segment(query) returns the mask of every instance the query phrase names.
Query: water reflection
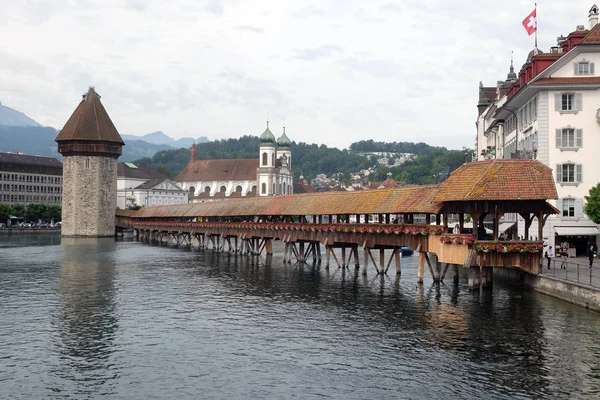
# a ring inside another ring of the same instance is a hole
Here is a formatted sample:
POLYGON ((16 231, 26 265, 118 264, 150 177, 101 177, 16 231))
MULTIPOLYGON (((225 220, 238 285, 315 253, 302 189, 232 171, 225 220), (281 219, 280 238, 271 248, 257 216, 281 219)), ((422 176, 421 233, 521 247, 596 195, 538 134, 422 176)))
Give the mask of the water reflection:
POLYGON ((210 251, 201 252, 144 245, 129 241, 63 239, 62 246, 0 249, 0 313, 5 319, 0 329, 0 393, 8 398, 98 398, 207 398, 224 399, 269 398, 468 398, 597 398, 600 388, 600 349, 595 340, 600 334, 599 315, 537 294, 495 283, 494 290, 473 293, 463 284, 434 285, 427 277, 424 285, 416 284, 416 260, 402 259, 403 275, 376 276, 373 270, 366 278, 358 270, 282 263, 278 246, 272 260, 210 251))
POLYGON ((54 371, 60 378, 75 382, 76 394, 109 393, 119 375, 119 367, 113 364, 112 356, 115 351, 114 344, 115 336, 118 329, 118 319, 116 313, 115 294, 116 265, 114 257, 115 251, 115 241, 110 239, 62 238, 62 258, 60 262, 60 281, 59 285, 60 307, 57 330, 58 338, 57 349, 61 354, 60 361, 65 364, 54 371))
MULTIPOLYGON (((243 291, 252 295, 279 298, 285 301, 307 301, 342 310, 340 316, 356 315, 375 324, 380 324, 384 321, 387 328, 393 330, 385 335, 391 346, 403 351, 412 346, 419 346, 432 352, 432 358, 440 357, 441 351, 454 353, 474 365, 499 365, 495 372, 485 371, 485 381, 497 394, 512 395, 529 393, 538 395, 563 393, 563 389, 550 386, 544 354, 544 323, 538 310, 537 297, 523 294, 522 289, 508 287, 480 292, 469 292, 466 286, 452 283, 439 285, 430 284, 402 287, 400 275, 363 277, 356 269, 328 269, 306 264, 280 265, 270 268, 256 259, 222 257, 218 254, 210 254, 202 262, 211 266, 209 276, 242 281, 243 291), (415 332, 414 338, 406 338, 401 332, 415 332)), ((407 281, 414 277, 409 273, 402 276, 407 281)), ((203 275, 202 270, 195 271, 203 275)))

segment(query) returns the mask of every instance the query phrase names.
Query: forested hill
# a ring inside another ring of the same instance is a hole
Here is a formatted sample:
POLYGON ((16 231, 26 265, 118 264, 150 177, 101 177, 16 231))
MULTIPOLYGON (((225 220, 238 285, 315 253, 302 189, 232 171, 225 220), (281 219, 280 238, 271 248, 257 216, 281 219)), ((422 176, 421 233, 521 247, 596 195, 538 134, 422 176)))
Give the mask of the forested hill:
POLYGON ((445 149, 441 147, 434 147, 422 142, 417 143, 407 142, 376 142, 372 140, 366 140, 353 143, 350 146, 350 152, 378 152, 401 153, 410 153, 420 155, 425 155, 430 154, 435 151, 445 149))
MULTIPOLYGON (((340 150, 336 148, 329 148, 323 145, 301 143, 292 143, 291 149, 292 155, 292 170, 296 179, 302 174, 308 179, 312 179, 318 174, 330 175, 337 172, 347 173, 354 172, 373 166, 373 162, 362 156, 350 153, 346 150, 340 150)), ((196 144, 197 159, 227 159, 256 158, 258 163, 260 142, 257 136, 243 136, 238 139, 228 139, 196 144)), ((167 168, 171 176, 177 175, 190 160, 190 149, 184 149, 160 151, 151 158, 143 158, 134 162, 156 170, 161 164, 167 168)))
MULTIPOLYGON (((407 162, 397 167, 378 167, 375 175, 370 177, 370 181, 382 181, 386 179, 386 174, 390 171, 396 181, 403 184, 426 184, 440 182, 451 172, 466 161, 470 153, 469 149, 457 150, 448 150, 442 147, 434 147, 421 143, 387 143, 368 141, 362 141, 351 144, 352 151, 330 148, 324 145, 293 143, 291 147, 292 155, 292 167, 295 181, 302 173, 308 181, 318 174, 332 175, 338 173, 344 174, 345 181, 349 180, 350 174, 377 165, 376 157, 369 158, 355 154, 354 152, 409 152, 419 155, 417 160, 407 162)), ((244 136, 238 139, 229 139, 197 144, 197 159, 213 159, 258 158, 260 142, 257 136, 244 136)), ((145 157, 134 162, 155 170, 162 165, 161 172, 165 172, 165 166, 171 176, 176 176, 190 160, 190 150, 186 149, 161 150, 151 158, 145 157)))

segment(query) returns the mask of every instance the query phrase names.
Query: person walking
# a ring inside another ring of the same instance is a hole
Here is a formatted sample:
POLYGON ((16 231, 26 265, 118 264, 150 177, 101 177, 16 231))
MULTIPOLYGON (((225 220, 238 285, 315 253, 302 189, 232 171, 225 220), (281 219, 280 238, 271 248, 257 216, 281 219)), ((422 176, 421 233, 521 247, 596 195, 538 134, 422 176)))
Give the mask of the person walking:
POLYGON ((560 251, 559 251, 561 258, 561 269, 566 269, 567 259, 568 254, 568 250, 565 243, 563 243, 565 242, 561 243, 560 251))
POLYGON ((552 246, 548 246, 550 247, 546 250, 545 257, 547 260, 547 269, 551 269, 550 267, 551 263, 551 259, 553 256, 553 251, 552 246))
POLYGON ((589 247, 588 248, 589 267, 590 268, 592 268, 593 262, 595 255, 594 249, 594 245, 590 243, 589 247))

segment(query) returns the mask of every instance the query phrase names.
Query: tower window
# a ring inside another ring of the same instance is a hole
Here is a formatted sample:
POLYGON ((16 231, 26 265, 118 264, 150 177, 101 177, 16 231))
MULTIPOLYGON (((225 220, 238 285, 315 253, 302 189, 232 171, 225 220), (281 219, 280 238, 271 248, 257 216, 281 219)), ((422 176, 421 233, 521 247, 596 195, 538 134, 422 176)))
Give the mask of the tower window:
POLYGON ((266 183, 262 183, 261 188, 261 194, 266 194, 266 183))
POLYGON ((263 166, 267 166, 268 162, 268 156, 266 152, 264 154, 263 152, 262 159, 262 164, 263 166))

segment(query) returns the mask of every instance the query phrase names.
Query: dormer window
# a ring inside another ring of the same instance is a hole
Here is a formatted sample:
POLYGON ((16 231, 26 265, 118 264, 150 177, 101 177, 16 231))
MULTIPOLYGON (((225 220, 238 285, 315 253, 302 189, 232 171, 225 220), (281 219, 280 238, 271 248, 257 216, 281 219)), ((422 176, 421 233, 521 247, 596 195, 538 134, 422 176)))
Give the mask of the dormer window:
POLYGON ((587 61, 582 61, 574 63, 574 74, 577 75, 594 75, 594 63, 587 61))

